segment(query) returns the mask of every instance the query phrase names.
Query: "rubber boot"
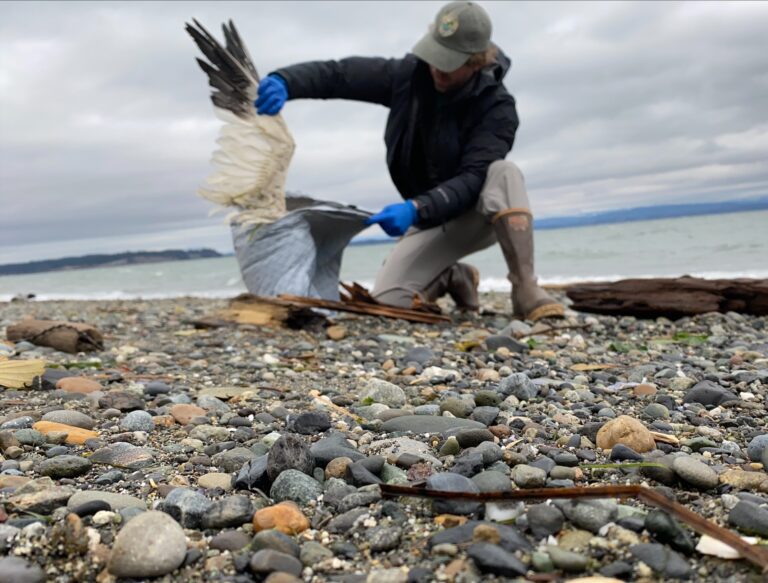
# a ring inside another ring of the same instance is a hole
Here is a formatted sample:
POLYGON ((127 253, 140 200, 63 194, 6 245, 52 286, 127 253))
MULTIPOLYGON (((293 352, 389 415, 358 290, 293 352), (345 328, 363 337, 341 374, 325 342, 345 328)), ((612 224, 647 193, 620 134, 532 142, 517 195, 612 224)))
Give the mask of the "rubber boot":
POLYGON ((509 270, 508 278, 512 284, 512 293, 513 315, 526 320, 535 321, 544 318, 564 318, 564 307, 538 285, 534 272, 534 255, 532 217, 529 212, 522 209, 509 209, 498 214, 492 223, 509 270))
POLYGON ((422 295, 426 301, 433 302, 447 293, 454 301, 458 310, 479 312, 479 297, 478 293, 479 273, 475 267, 464 263, 456 263, 445 270, 423 290, 422 295))

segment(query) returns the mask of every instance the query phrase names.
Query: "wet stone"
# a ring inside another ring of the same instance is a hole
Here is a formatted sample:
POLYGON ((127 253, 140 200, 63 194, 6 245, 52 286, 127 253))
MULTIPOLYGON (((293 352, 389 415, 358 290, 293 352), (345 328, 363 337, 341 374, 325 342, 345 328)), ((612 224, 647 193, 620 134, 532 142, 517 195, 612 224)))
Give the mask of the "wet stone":
POLYGON ((210 510, 213 504, 207 497, 193 490, 186 488, 175 488, 167 495, 162 504, 162 510, 185 528, 200 528, 203 518, 210 510))
POLYGON ((654 538, 661 543, 667 544, 673 548, 686 554, 691 554, 695 546, 691 535, 675 520, 666 512, 658 510, 653 510, 646 515, 644 525, 646 530, 653 535, 654 538))
POLYGON ((488 543, 476 543, 471 545, 467 551, 467 555, 473 560, 481 572, 508 577, 515 577, 524 575, 527 571, 527 567, 513 554, 496 545, 488 543))
POLYGON ((235 495, 219 500, 214 501, 205 511, 202 517, 201 526, 206 529, 215 529, 237 527, 250 521, 253 515, 254 508, 249 498, 239 495, 235 495))
POLYGON ((301 574, 303 567, 301 563, 296 557, 270 549, 264 549, 255 553, 251 559, 250 564, 251 571, 257 574, 264 575, 277 571, 287 573, 297 577, 301 574))
POLYGON ((237 551, 246 547, 251 543, 251 537, 243 532, 234 530, 229 530, 227 531, 223 531, 215 535, 210 541, 209 546, 212 549, 220 550, 237 551))
MULTIPOLYGON (((456 492, 468 492, 475 493, 479 492, 479 488, 473 481, 466 477, 452 472, 444 472, 437 474, 431 475, 427 480, 426 484, 428 489, 456 492)), ((462 500, 436 499, 433 502, 433 509, 436 514, 471 514, 478 511, 482 505, 478 502, 462 500)))
POLYGON ((709 380, 705 380, 698 383, 687 392, 683 400, 684 403, 698 403, 707 406, 717 406, 728 401, 738 400, 738 396, 719 385, 709 380))
POLYGON ((265 549, 269 549, 284 553, 292 556, 299 557, 300 551, 299 545, 289 536, 284 533, 277 530, 265 530, 257 533, 253 538, 251 548, 255 551, 265 549))
POLYGON ((630 551, 635 558, 642 561, 655 571, 667 577, 678 579, 689 579, 691 572, 690 567, 685 559, 675 552, 663 545, 659 544, 638 544, 630 547, 630 551))
POLYGON ((744 533, 757 535, 764 538, 768 537, 768 510, 757 504, 748 501, 742 500, 730 511, 728 519, 729 523, 744 533))
POLYGON ((632 461, 643 461, 643 456, 626 445, 621 444, 617 444, 612 447, 610 455, 610 459, 614 461, 623 461, 627 460, 632 461))
POLYGON ((533 534, 538 540, 558 533, 562 529, 564 522, 564 514, 557 508, 547 504, 536 504, 528 508, 527 516, 529 528, 533 534))
POLYGON ((46 579, 46 575, 42 568, 35 563, 30 562, 19 557, 9 556, 7 557, 0 557, 0 581, 11 583, 43 583, 46 579))

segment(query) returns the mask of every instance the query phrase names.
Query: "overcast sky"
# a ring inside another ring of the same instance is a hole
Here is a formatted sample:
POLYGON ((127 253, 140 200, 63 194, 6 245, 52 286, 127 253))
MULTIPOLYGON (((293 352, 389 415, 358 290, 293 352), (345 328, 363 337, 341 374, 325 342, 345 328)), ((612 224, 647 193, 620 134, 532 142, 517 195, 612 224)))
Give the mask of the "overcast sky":
MULTIPOLYGON (((195 194, 210 171, 209 161, 220 124, 213 114, 206 78, 195 62, 199 51, 183 28, 193 16, 220 38, 220 23, 233 18, 261 73, 295 62, 358 55, 403 56, 422 35, 443 2, 314 2, 182 2, 0 2, 0 264, 89 253, 211 246, 223 252, 232 250, 224 214, 208 216, 214 206, 195 194)), ((535 216, 547 217, 650 204, 732 200, 768 194, 768 113, 767 2, 666 2, 528 3, 484 2, 494 24, 493 39, 514 61, 505 83, 517 100, 521 124, 511 156, 525 172, 535 216)), ((400 199, 386 171, 383 131, 387 109, 348 101, 289 101, 283 112, 297 144, 287 189, 374 209, 400 199)))

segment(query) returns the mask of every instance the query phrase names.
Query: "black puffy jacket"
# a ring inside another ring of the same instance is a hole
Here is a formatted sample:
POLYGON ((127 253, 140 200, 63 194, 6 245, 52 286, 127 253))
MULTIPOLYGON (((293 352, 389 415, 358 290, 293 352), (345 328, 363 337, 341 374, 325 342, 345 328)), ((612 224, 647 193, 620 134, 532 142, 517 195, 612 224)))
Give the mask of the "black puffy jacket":
POLYGON ((427 64, 410 53, 401 59, 352 57, 336 61, 318 61, 298 64, 274 71, 286 81, 289 98, 350 99, 380 104, 390 108, 385 134, 388 167, 394 184, 405 199, 414 199, 420 204, 418 226, 424 228, 442 223, 461 214, 476 204, 490 164, 505 157, 512 147, 519 122, 513 98, 501 82, 510 65, 509 59, 499 50, 497 62, 476 74, 465 87, 452 94, 439 94, 434 88, 427 64))

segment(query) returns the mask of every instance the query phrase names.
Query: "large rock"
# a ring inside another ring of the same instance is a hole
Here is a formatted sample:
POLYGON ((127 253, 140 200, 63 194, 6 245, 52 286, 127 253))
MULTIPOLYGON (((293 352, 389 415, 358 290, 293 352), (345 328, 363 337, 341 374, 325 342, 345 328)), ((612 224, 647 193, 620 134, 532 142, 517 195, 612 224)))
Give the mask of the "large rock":
POLYGON ((655 449, 655 442, 652 434, 641 422, 631 417, 624 415, 618 417, 607 422, 597 433, 597 446, 602 449, 609 450, 616 444, 622 444, 639 453, 643 453, 655 449))
POLYGON ((187 550, 185 534, 180 525, 164 512, 150 511, 137 516, 127 523, 117 535, 108 564, 108 571, 117 577, 135 578, 158 577, 172 572, 183 563, 187 550))

